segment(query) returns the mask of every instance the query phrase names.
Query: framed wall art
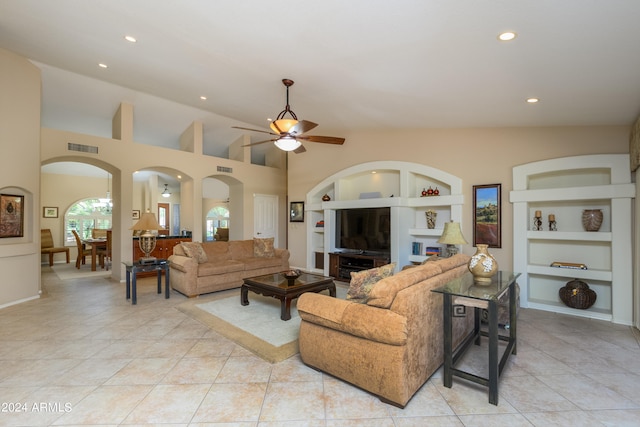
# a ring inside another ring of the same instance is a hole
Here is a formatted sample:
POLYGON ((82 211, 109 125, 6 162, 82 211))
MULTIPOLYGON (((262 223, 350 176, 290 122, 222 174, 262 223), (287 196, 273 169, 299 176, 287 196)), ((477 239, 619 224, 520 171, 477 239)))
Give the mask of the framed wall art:
POLYGON ((0 238, 23 237, 24 233, 23 229, 24 225, 24 196, 18 195, 0 194, 0 238))
POLYGON ((478 244, 486 244, 490 247, 501 248, 501 184, 491 184, 487 185, 477 185, 473 186, 473 204, 474 212, 473 216, 474 220, 473 239, 474 247, 478 244))
POLYGON ((140 210, 132 210, 132 219, 136 220, 140 219, 140 210))
POLYGON ((304 202, 300 201, 298 202, 290 202, 290 222, 304 222, 304 202))
POLYGON ((46 218, 58 218, 58 208, 56 207, 43 207, 43 217, 46 218))

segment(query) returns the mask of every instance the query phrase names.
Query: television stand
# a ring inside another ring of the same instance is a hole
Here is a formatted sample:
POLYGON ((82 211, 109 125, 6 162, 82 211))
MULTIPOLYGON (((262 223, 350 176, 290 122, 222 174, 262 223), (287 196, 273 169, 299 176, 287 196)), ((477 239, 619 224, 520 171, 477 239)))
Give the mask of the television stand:
POLYGON ((361 253, 355 252, 335 252, 329 254, 329 275, 333 277, 337 280, 346 281, 350 281, 351 277, 350 273, 376 268, 389 263, 390 259, 389 255, 381 254, 373 254, 368 255, 366 252, 361 253))

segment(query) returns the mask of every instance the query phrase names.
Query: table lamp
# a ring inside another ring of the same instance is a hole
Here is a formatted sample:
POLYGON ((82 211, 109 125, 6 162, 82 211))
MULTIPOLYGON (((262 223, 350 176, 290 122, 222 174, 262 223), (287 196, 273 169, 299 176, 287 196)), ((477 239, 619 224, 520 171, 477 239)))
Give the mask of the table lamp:
POLYGON ((463 236, 461 230, 459 222, 450 221, 444 224, 444 229, 440 239, 436 242, 443 243, 447 245, 447 257, 450 257, 458 253, 458 248, 454 245, 462 245, 468 243, 463 236))
POLYGON ((163 228, 158 223, 154 214, 150 212, 144 212, 138 222, 130 229, 143 232, 139 236, 139 246, 141 250, 145 255, 138 260, 142 264, 150 264, 156 262, 156 257, 153 257, 149 254, 155 249, 156 243, 156 235, 151 232, 154 230, 162 230, 163 228))

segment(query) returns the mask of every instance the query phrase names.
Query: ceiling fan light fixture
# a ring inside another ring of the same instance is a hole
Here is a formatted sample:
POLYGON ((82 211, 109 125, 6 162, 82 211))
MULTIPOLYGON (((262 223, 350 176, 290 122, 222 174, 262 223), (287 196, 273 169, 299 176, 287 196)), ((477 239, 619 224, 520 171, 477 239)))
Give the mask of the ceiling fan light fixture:
POLYGON ((161 193, 162 197, 167 198, 171 196, 171 194, 168 190, 168 184, 164 184, 165 187, 163 192, 161 193))
POLYGON ((280 138, 273 143, 280 149, 284 151, 291 151, 295 150, 301 146, 300 142, 294 138, 287 136, 280 138))
POLYGON ((282 133, 289 133, 292 127, 299 123, 298 120, 290 119, 279 119, 271 123, 270 127, 277 133, 281 134, 282 133))

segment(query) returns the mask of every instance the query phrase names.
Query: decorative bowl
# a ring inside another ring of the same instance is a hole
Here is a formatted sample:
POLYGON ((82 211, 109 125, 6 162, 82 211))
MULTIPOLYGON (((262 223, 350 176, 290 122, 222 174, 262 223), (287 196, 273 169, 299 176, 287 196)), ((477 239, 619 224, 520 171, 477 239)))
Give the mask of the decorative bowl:
POLYGON ((295 280, 301 275, 301 272, 297 270, 290 270, 283 273, 283 274, 286 279, 288 283, 288 286, 292 286, 295 284, 295 280))

